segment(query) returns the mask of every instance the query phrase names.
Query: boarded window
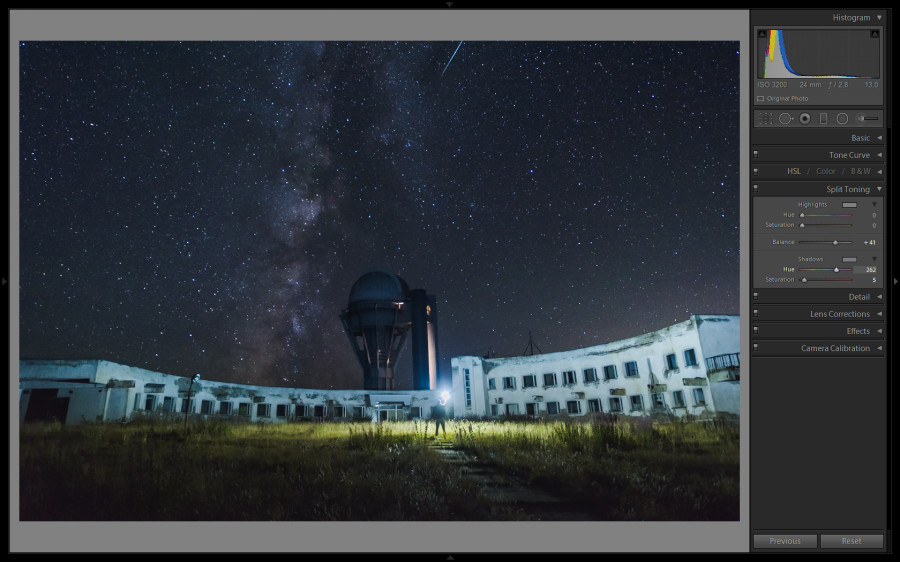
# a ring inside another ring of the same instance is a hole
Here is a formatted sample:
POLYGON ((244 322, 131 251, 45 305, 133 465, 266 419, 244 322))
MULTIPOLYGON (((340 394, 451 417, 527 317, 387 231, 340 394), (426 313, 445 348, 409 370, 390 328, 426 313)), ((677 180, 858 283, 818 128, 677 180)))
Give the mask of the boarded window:
POLYGON ((694 402, 696 406, 701 406, 706 405, 704 392, 702 388, 695 388, 692 390, 693 394, 694 402))
POLYGON ((676 369, 678 368, 676 355, 674 353, 666 355, 666 364, 668 370, 676 369))
POLYGON ((634 395, 630 397, 631 411, 641 411, 644 409, 643 402, 643 397, 640 395, 634 395))
POLYGON ((626 371, 625 376, 628 377, 637 377, 639 376, 637 363, 635 361, 625 362, 626 371))
POLYGON ((695 353, 694 349, 688 349, 684 351, 685 362, 685 366, 697 366, 698 364, 695 353))

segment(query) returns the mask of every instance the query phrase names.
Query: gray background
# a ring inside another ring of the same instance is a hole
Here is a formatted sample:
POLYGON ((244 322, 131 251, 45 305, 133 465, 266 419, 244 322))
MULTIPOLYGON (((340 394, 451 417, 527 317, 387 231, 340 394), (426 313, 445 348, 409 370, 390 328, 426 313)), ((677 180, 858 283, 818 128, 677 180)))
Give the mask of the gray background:
MULTIPOLYGON (((435 9, 424 11, 91 11, 45 11, 11 10, 9 19, 11 187, 10 206, 10 373, 18 373, 18 301, 18 43, 22 41, 57 40, 435 40, 569 40, 573 41, 624 40, 740 40, 741 96, 741 294, 748 292, 749 212, 745 205, 749 187, 747 172, 749 112, 749 12, 742 10, 724 11, 468 11, 435 9)), ((328 552, 434 552, 456 554, 467 552, 602 552, 748 551, 749 545, 748 376, 743 377, 741 397, 741 522, 369 522, 211 523, 201 522, 39 523, 18 521, 18 380, 10 376, 10 552, 328 552)), ((748 358, 748 300, 742 298, 742 354, 748 358)))

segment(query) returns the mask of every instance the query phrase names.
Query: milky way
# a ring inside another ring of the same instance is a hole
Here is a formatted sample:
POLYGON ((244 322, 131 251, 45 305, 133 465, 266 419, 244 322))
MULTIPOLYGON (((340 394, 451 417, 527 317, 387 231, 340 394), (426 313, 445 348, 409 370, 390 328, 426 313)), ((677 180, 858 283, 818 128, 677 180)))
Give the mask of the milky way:
MULTIPOLYGON (((464 41, 427 43, 45 42, 20 43, 20 351, 22 358, 99 358, 172 374, 235 382, 320 388, 360 388, 362 377, 338 318, 354 281, 369 268, 385 268, 437 296, 441 369, 447 371, 451 356, 471 354, 521 355, 531 332, 543 353, 592 345, 645 333, 688 318, 690 314, 738 312, 738 42, 540 43, 464 41)), ((395 375, 400 386, 411 381, 408 353, 395 375)))

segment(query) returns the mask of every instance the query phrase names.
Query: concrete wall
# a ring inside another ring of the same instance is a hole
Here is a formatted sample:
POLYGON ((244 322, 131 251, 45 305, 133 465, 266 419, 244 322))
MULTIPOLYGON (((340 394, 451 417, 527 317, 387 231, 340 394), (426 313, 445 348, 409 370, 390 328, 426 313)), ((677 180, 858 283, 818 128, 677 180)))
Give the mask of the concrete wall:
POLYGON ((700 343, 706 357, 711 357, 724 354, 739 353, 740 331, 740 317, 729 315, 698 315, 693 317, 700 335, 700 343))
POLYGON ((720 382, 711 382, 710 388, 716 407, 717 411, 736 415, 740 414, 740 381, 722 381, 720 382))
POLYGON ((99 361, 95 360, 72 361, 56 360, 22 360, 19 366, 19 381, 31 379, 84 379, 94 382, 96 375, 99 361))
POLYGON ((321 419, 352 419, 356 413, 364 418, 377 417, 379 406, 367 398, 373 394, 388 396, 392 394, 405 396, 399 413, 404 420, 418 412, 419 417, 429 417, 438 391, 380 391, 303 389, 234 384, 202 379, 192 385, 190 378, 165 374, 102 360, 72 361, 24 361, 20 362, 20 422, 25 420, 32 392, 38 389, 57 389, 57 396, 70 398, 65 423, 72 424, 87 421, 117 421, 146 417, 181 419, 184 415, 182 406, 190 391, 192 401, 188 414, 191 419, 223 419, 251 422, 283 423, 303 417, 314 418, 318 410, 321 419), (163 411, 167 397, 172 402, 172 411, 163 411), (224 413, 223 403, 231 404, 231 413, 224 413), (153 397, 151 410, 147 410, 147 396, 153 397), (66 382, 74 379, 91 381, 87 383, 66 382), (203 411, 204 401, 208 401, 208 414, 203 411), (248 415, 240 415, 243 405, 248 415), (299 415, 297 406, 302 406, 299 415))
MULTIPOLYGON (((24 388, 20 386, 19 421, 24 424, 26 414, 36 391, 52 391, 55 398, 67 400, 64 423, 71 425, 87 422, 102 421, 103 413, 107 398, 107 388, 93 383, 71 383, 48 380, 32 380, 27 383, 24 388)), ((84 378, 79 375, 78 379, 84 378)))
POLYGON ((582 416, 590 413, 590 400, 604 412, 614 411, 614 406, 622 406, 615 412, 636 417, 664 411, 677 416, 711 414, 716 411, 716 395, 727 401, 730 410, 734 401, 734 392, 713 393, 709 387, 704 357, 726 353, 736 353, 739 349, 737 317, 705 317, 699 317, 640 336, 593 347, 539 355, 491 359, 469 356, 453 358, 451 364, 455 410, 458 416, 499 416, 507 413, 511 404, 519 415, 527 414, 529 403, 537 416, 582 416), (472 401, 468 408, 464 402, 464 373, 469 369, 472 401), (565 372, 574 372, 574 384, 566 383, 565 372), (637 368, 637 376, 628 376, 628 363, 637 368), (586 375, 592 368, 597 380, 586 382, 586 375), (693 350, 693 364, 687 365, 687 350, 693 350), (703 340, 714 350, 712 354, 703 348, 703 340), (532 378, 536 386, 526 387, 526 380, 532 378), (653 409, 658 396, 662 401, 658 409, 653 409), (549 377, 554 384, 545 384, 545 374, 549 377), (504 388, 508 379, 514 388, 504 388), (567 411, 570 401, 574 407, 572 412, 567 411), (697 324, 704 326, 702 337, 697 324), (673 365, 669 365, 669 355, 673 355, 673 365))

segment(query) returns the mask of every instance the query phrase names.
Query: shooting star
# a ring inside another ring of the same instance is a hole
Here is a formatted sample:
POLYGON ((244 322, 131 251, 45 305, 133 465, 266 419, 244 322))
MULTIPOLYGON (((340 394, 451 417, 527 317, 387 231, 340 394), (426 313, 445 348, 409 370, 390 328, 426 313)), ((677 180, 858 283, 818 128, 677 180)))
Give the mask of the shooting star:
POLYGON ((453 54, 448 61, 448 62, 445 66, 444 70, 442 72, 442 76, 443 76, 456 54, 461 46, 463 42, 464 41, 460 41, 456 49, 453 54))

